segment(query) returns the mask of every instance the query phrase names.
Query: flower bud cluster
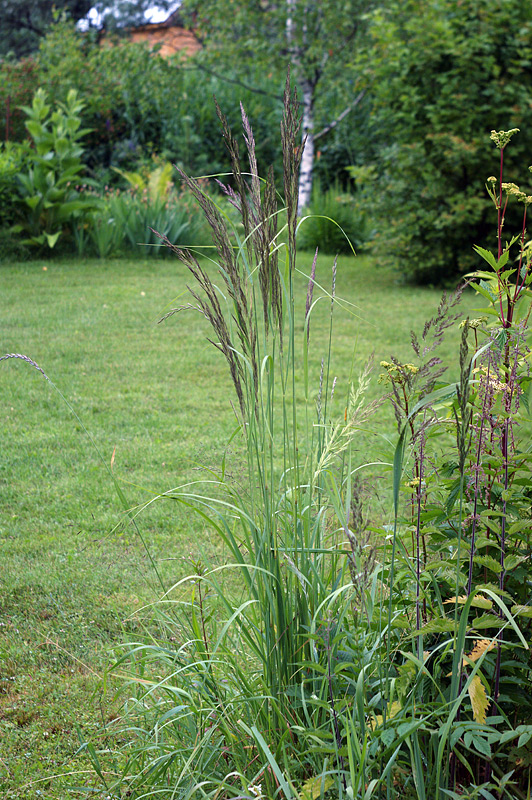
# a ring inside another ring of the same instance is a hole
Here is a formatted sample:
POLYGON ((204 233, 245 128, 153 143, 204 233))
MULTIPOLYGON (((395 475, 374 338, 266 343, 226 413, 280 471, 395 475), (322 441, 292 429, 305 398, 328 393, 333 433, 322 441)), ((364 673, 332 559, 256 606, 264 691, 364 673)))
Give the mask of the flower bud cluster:
POLYGON ((491 140, 501 149, 505 148, 514 134, 520 131, 518 128, 514 128, 507 131, 498 131, 492 130, 490 136, 491 140))
POLYGON ((384 368, 387 372, 379 374, 379 383, 384 383, 389 382, 401 385, 407 383, 409 377, 419 373, 419 368, 410 363, 403 364, 384 361, 380 361, 380 366, 384 368))

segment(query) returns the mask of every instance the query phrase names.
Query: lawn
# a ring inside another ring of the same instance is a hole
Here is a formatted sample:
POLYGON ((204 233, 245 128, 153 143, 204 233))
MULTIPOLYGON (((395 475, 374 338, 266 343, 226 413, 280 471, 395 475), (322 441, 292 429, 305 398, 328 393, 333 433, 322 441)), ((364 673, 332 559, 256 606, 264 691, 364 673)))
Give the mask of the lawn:
MULTIPOLYGON (((0 535, 3 569, 0 575, 0 733, 3 745, 0 760, 0 793, 7 798, 61 798, 84 796, 75 787, 95 784, 86 758, 75 755, 81 737, 89 737, 119 710, 111 684, 103 695, 101 682, 110 649, 150 616, 136 610, 157 598, 165 587, 186 573, 191 559, 224 557, 216 541, 209 539, 195 517, 171 503, 155 503, 139 517, 139 533, 123 524, 124 512, 106 467, 112 469, 132 507, 169 488, 203 476, 202 467, 218 467, 236 423, 230 404, 232 388, 223 358, 207 341, 208 323, 196 312, 186 311, 159 325, 158 320, 170 307, 187 303, 185 268, 175 260, 125 261, 42 261, 0 265, 2 285, 2 352, 30 355, 64 395, 77 417, 40 373, 21 359, 1 362, 2 420, 0 535)), ((335 310, 331 365, 338 380, 333 413, 342 414, 347 383, 373 351, 377 365, 370 390, 375 397, 384 391, 377 381, 379 361, 393 355, 409 360, 409 330, 420 330, 436 308, 441 292, 398 285, 393 274, 375 266, 368 258, 339 259, 336 293, 343 304, 335 310)), ((324 298, 311 321, 312 379, 317 390, 329 323, 330 302, 324 298)), ((384 405, 372 422, 384 449, 396 433, 392 412, 384 405)), ((456 325, 440 350, 444 360, 456 362, 458 329, 456 325)), ((320 256, 316 278, 330 292, 332 259, 320 256)), ((229 455, 228 468, 238 478, 240 463, 237 442, 229 455)), ((464 318, 476 303, 471 293, 462 300, 464 318)), ((300 255, 299 268, 308 274, 312 257, 300 255)), ((297 276, 297 291, 303 298, 307 279, 297 276)), ((372 461, 373 452, 363 452, 364 460, 372 461)))

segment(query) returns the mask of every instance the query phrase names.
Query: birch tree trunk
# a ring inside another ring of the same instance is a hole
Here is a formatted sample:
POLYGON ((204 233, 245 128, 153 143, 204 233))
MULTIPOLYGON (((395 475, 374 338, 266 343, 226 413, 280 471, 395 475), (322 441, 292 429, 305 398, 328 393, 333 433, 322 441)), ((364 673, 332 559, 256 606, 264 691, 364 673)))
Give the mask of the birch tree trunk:
POLYGON ((302 105, 303 109, 302 120, 302 131, 304 138, 306 135, 306 142, 303 153, 300 167, 298 201, 298 214, 300 215, 304 207, 309 204, 311 198, 315 150, 314 141, 314 87, 310 81, 302 80, 302 105))
POLYGON ((308 7, 297 8, 298 0, 286 0, 287 15, 286 20, 286 39, 292 63, 299 77, 303 95, 302 102, 303 111, 302 120, 302 134, 306 141, 300 168, 298 199, 298 214, 300 215, 303 208, 309 203, 312 189, 312 180, 314 161, 314 91, 315 87, 305 75, 302 68, 301 47, 305 45, 307 34, 305 18, 308 7), (298 13, 303 15, 300 20, 300 32, 303 40, 297 44, 295 40, 295 17, 298 13))

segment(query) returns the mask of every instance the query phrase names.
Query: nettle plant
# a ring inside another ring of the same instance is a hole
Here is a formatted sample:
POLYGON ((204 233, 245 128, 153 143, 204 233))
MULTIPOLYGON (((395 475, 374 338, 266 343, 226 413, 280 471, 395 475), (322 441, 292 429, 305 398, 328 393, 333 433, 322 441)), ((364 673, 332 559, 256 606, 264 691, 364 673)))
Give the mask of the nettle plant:
POLYGON ((497 253, 474 247, 490 268, 468 276, 471 286, 485 302, 477 318, 461 321, 460 378, 456 383, 441 385, 442 366, 435 352, 446 327, 458 318, 455 309, 458 297, 445 298, 419 338, 412 333, 413 363, 383 362, 381 380, 389 384, 400 435, 394 459, 394 492, 395 520, 388 578, 389 670, 381 739, 393 750, 405 732, 414 793, 418 797, 529 797, 532 756, 532 667, 529 646, 532 636, 532 566, 532 496, 529 393, 530 383, 529 317, 531 312, 532 250, 526 234, 527 212, 532 198, 512 183, 504 182, 504 151, 516 130, 490 134, 500 153, 500 176, 488 178, 487 189, 497 213, 497 253), (506 239, 504 224, 509 201, 523 203, 522 230, 506 239), (400 513, 400 492, 407 493, 406 515, 400 513), (449 431, 455 428, 455 450, 449 448, 449 431), (393 639, 391 630, 404 631, 393 639))

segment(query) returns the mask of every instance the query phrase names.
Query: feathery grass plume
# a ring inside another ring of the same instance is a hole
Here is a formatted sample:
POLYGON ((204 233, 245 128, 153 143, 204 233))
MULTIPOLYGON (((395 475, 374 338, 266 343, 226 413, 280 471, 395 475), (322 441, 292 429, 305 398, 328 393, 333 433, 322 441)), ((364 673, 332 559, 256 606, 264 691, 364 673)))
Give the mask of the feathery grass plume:
POLYGON ((0 362, 9 359, 18 359, 23 361, 29 364, 39 371, 45 378, 46 380, 50 380, 43 369, 34 361, 29 357, 25 355, 16 353, 10 353, 0 357, 0 362))
POLYGON ((196 279, 206 295, 206 300, 193 289, 187 286, 189 292, 196 301, 197 305, 188 304, 171 310, 160 319, 159 324, 178 312, 191 309, 196 310, 203 314, 208 321, 218 337, 218 341, 207 340, 223 353, 229 366, 230 373, 238 399, 242 418, 246 420, 246 411, 243 387, 244 376, 242 366, 235 350, 222 308, 219 301, 217 291, 210 278, 190 251, 177 248, 175 250, 178 257, 188 268, 191 273, 196 279))
MULTIPOLYGON (((258 371, 256 347, 256 329, 253 313, 253 308, 245 288, 245 277, 242 273, 224 221, 214 202, 206 195, 197 181, 179 170, 181 176, 202 209, 206 220, 211 228, 214 242, 218 252, 220 271, 232 303, 231 309, 242 351, 252 368, 255 397, 258 390, 258 371)), ((240 383, 235 382, 235 361, 238 348, 236 342, 232 341, 217 295, 217 291, 205 272, 191 253, 170 242, 167 236, 157 234, 166 246, 170 248, 188 268, 206 292, 211 305, 210 310, 206 315, 219 335, 220 330, 224 335, 220 348, 228 360, 235 388, 242 408, 242 395, 240 383), (231 350, 232 356, 228 358, 231 350)), ((202 303, 202 311, 206 313, 206 309, 202 303)))
MULTIPOLYGON (((354 431, 361 428, 383 402, 383 398, 378 398, 367 404, 364 401, 369 385, 370 377, 373 367, 373 358, 371 357, 364 366, 358 378, 357 386, 351 384, 345 417, 339 423, 324 426, 323 436, 316 462, 314 477, 314 482, 318 481, 319 476, 329 469, 332 465, 347 449, 352 441, 354 431)), ((322 359, 320 378, 320 385, 317 403, 318 423, 322 415, 322 400, 324 360, 322 359)), ((333 384, 333 393, 336 382, 335 377, 333 384)))
POLYGON ((257 269, 266 335, 272 322, 277 328, 281 349, 283 335, 282 312, 283 303, 281 282, 278 266, 278 254, 275 242, 277 231, 277 196, 274 183, 273 168, 269 169, 262 195, 255 149, 255 142, 251 126, 242 105, 242 121, 249 163, 250 186, 246 182, 241 163, 238 144, 220 108, 216 105, 225 142, 231 161, 233 179, 237 190, 220 184, 234 206, 240 213, 246 238, 240 248, 234 248, 226 224, 214 201, 205 193, 198 181, 179 169, 181 177, 199 204, 211 229, 219 260, 218 266, 232 303, 232 314, 240 344, 238 349, 231 340, 228 324, 219 319, 221 308, 219 303, 213 303, 214 292, 212 283, 191 254, 174 245, 164 236, 160 237, 190 269, 208 295, 211 309, 208 313, 203 303, 201 308, 219 335, 223 333, 220 348, 227 358, 241 407, 243 402, 242 384, 238 378, 236 350, 240 350, 252 368, 255 411, 259 383, 257 353, 257 329, 250 277, 257 269))
POLYGON ((306 135, 302 142, 298 142, 301 125, 301 118, 299 113, 296 90, 291 91, 290 78, 290 73, 288 73, 284 94, 284 108, 281 126, 281 137, 283 157, 283 168, 285 201, 287 213, 289 265, 291 272, 295 267, 296 241, 296 235, 298 212, 298 194, 299 172, 302 156, 306 141, 306 135))
POLYGON ((231 160, 232 177, 236 188, 235 193, 238 203, 237 207, 241 214, 248 253, 250 260, 252 255, 250 235, 251 233, 251 225, 249 211, 249 206, 246 198, 248 190, 242 172, 240 156, 239 145, 230 128, 227 119, 223 113, 215 98, 214 99, 216 110, 222 129, 222 133, 227 151, 231 160))
MULTIPOLYGON (((122 662, 130 661, 138 678, 134 721, 127 736, 140 738, 140 745, 127 750, 128 765, 117 784, 140 797, 172 789, 175 796, 248 797, 250 787, 261 785, 262 797, 296 799, 306 795, 305 786, 335 786, 344 798, 349 778, 344 731, 354 717, 353 687, 363 667, 374 673, 375 656, 365 663, 363 653, 378 652, 381 639, 375 625, 352 628, 353 588, 349 578, 349 553, 339 543, 348 522, 355 435, 371 411, 362 405, 370 366, 363 369, 358 388, 353 388, 338 425, 327 417, 327 403, 337 384, 328 385, 337 262, 334 266, 328 348, 321 369, 317 426, 310 419, 308 390, 303 425, 299 381, 297 309, 305 303, 307 323, 311 313, 316 267, 315 257, 306 299, 295 288, 298 173, 302 149, 297 101, 287 82, 282 128, 283 162, 288 220, 288 244, 280 273, 275 246, 277 202, 271 169, 265 184, 258 176, 253 131, 244 112, 242 120, 250 172, 242 173, 238 147, 221 112, 220 117, 233 168, 232 186, 223 188, 243 220, 245 240, 231 238, 219 211, 195 179, 182 175, 211 226, 217 250, 216 276, 190 253, 161 238, 186 265, 194 279, 190 303, 170 311, 165 317, 192 308, 205 315, 215 333, 211 340, 227 360, 245 424, 240 427, 246 459, 246 480, 232 482, 223 462, 212 493, 187 484, 164 494, 194 510, 209 524, 228 555, 225 564, 197 570, 175 588, 187 588, 172 606, 179 621, 176 647, 152 641, 146 646, 131 644, 122 662), (282 325, 288 346, 280 348, 282 325), (176 714, 176 701, 187 708, 176 714)), ((365 614, 373 621, 374 590, 364 587, 365 614)), ((357 703, 363 709, 362 686, 357 703)))
POLYGON ((274 179, 273 165, 269 167, 262 194, 256 154, 255 141, 251 125, 242 104, 240 104, 244 139, 248 153, 250 185, 246 181, 242 169, 238 143, 232 133, 225 116, 216 103, 216 109, 222 128, 223 136, 231 161, 233 179, 236 187, 236 191, 218 182, 231 199, 241 215, 245 238, 245 243, 248 260, 248 272, 258 269, 263 308, 264 323, 268 332, 271 313, 278 328, 282 344, 282 293, 278 265, 278 252, 274 244, 277 232, 278 219, 277 196, 274 179))

